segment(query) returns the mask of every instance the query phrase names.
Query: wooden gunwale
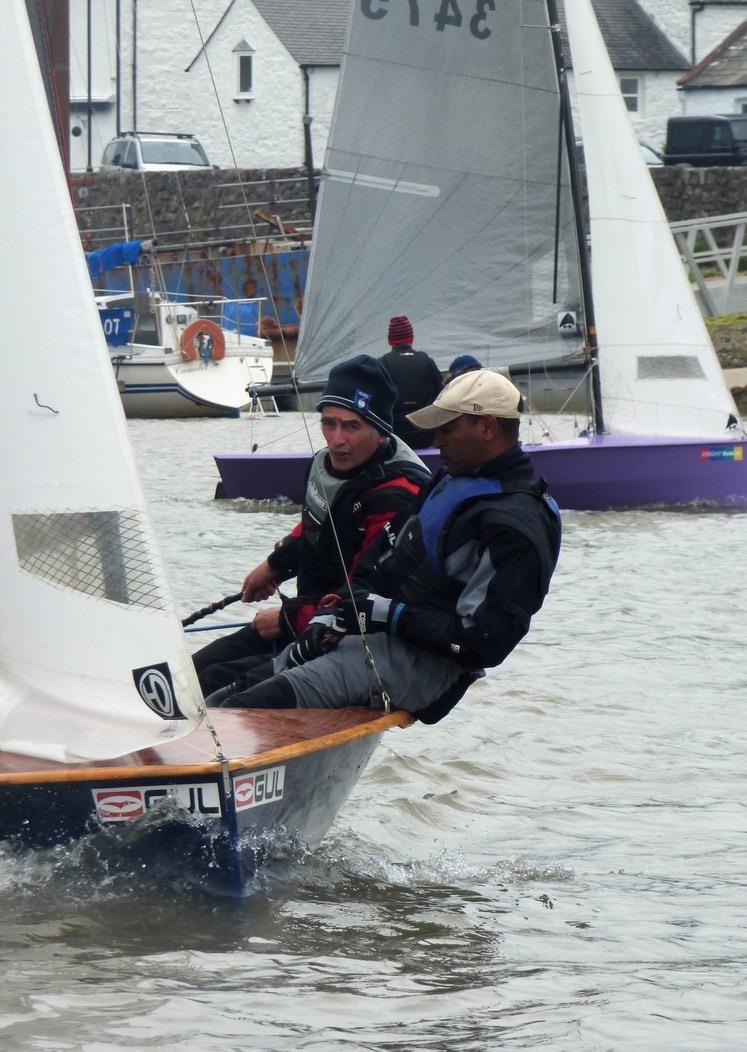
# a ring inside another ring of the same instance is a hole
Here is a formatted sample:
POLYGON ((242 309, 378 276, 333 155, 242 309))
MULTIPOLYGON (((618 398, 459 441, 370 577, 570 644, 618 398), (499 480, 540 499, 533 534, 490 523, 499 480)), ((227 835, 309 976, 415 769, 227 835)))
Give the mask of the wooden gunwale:
MULTIPOLYGON (((57 763, 9 753, 0 753, 0 785, 46 784, 66 782, 107 781, 131 781, 137 778, 177 778, 220 774, 223 769, 221 762, 215 759, 212 738, 206 729, 200 728, 187 738, 133 754, 129 765, 116 760, 90 765, 57 763), (201 762, 167 762, 167 753, 192 748, 198 753, 210 754, 212 759, 201 762), (10 759, 16 770, 3 771, 10 759)), ((280 763, 331 748, 396 727, 405 728, 414 721, 408 712, 400 711, 370 717, 370 710, 350 707, 342 710, 290 710, 297 716, 293 723, 309 724, 307 735, 302 731, 296 740, 282 744, 274 744, 268 740, 267 728, 261 728, 266 736, 257 752, 227 758, 228 771, 246 770, 280 763), (315 722, 353 724, 314 735, 313 728, 315 722), (313 714, 318 714, 319 720, 313 720, 313 714)), ((250 733, 258 731, 251 723, 266 723, 269 715, 275 718, 276 730, 287 733, 287 723, 290 717, 283 718, 284 710, 238 710, 218 710, 210 714, 220 738, 222 729, 240 733, 242 722, 250 733)))

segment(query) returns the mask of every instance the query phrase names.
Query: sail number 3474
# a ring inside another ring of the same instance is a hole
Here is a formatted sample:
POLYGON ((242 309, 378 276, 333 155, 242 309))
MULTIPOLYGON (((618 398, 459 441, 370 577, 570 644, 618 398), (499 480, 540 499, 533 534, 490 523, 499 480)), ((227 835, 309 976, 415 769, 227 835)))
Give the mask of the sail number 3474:
MULTIPOLYGON (((438 8, 433 18, 437 30, 442 32, 448 27, 460 28, 467 18, 470 33, 478 39, 485 39, 490 36, 492 31, 487 25, 488 12, 496 10, 495 0, 473 0, 469 5, 465 4, 466 13, 463 15, 459 0, 437 0, 438 8)), ((372 20, 380 20, 389 13, 389 0, 360 0, 363 15, 372 20)), ((409 0, 409 25, 416 27, 420 26, 421 10, 426 4, 428 0, 409 0)))

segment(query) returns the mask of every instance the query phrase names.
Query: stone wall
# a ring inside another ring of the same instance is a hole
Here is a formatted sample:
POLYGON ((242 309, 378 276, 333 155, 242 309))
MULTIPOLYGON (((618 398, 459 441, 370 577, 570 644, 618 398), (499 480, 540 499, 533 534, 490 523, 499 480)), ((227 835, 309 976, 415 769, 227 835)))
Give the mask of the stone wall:
POLYGON ((95 172, 72 177, 72 197, 84 247, 87 251, 127 237, 141 239, 156 237, 160 247, 262 239, 278 231, 257 214, 261 213, 279 216, 284 224, 289 224, 307 239, 312 226, 308 179, 303 168, 246 170, 239 173, 225 169, 211 171, 167 173, 95 172), (127 236, 124 229, 123 206, 126 206, 127 236))
MULTIPOLYGON (((253 234, 250 220, 260 209, 280 216, 283 221, 308 234, 312 224, 308 203, 308 182, 303 169, 262 169, 241 171, 242 187, 235 172, 223 169, 210 172, 153 173, 93 173, 75 177, 71 189, 85 248, 93 248, 123 237, 122 204, 128 204, 129 235, 141 238, 158 237, 160 245, 240 240, 253 234)), ((666 212, 671 222, 747 211, 747 168, 694 168, 677 166, 650 169, 666 212)), ((255 217, 256 237, 266 237, 273 228, 255 217)))

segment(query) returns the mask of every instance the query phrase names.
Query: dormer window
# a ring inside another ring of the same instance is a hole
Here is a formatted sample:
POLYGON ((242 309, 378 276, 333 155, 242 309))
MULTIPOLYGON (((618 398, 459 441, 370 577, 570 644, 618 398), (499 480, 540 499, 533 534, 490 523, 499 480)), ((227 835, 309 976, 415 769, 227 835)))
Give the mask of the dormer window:
POLYGON ((243 39, 233 50, 235 58, 236 100, 248 100, 254 98, 253 83, 253 63, 254 49, 243 39))

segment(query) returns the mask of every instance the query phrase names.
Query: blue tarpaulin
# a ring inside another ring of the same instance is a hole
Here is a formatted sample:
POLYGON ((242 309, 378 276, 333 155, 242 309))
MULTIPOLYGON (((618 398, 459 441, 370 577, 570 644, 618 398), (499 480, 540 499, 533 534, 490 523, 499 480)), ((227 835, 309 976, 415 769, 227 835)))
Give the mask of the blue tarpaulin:
POLYGON ((249 303, 227 303, 222 305, 222 313, 221 326, 228 331, 238 331, 241 335, 258 336, 259 308, 259 303, 255 302, 249 303))
POLYGON ((86 258, 90 276, 94 280, 110 270, 126 265, 133 265, 137 263, 142 251, 142 241, 129 241, 110 245, 86 254, 86 258))

